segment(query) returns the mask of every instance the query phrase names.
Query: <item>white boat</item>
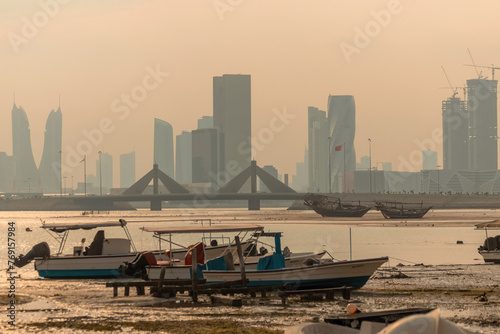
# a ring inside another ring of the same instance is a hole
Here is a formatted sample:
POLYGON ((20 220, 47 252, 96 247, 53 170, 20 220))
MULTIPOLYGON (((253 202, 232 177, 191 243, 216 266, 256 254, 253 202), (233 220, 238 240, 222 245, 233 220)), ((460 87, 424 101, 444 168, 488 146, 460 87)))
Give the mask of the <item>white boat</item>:
MULTIPOLYGON (((294 289, 315 289, 330 288, 346 286, 355 289, 361 288, 381 265, 388 261, 387 257, 378 258, 325 263, 321 264, 305 265, 299 267, 264 270, 246 270, 246 277, 248 280, 248 286, 283 286, 288 285, 294 289)), ((242 279, 240 271, 232 270, 204 270, 203 275, 207 284, 234 281, 242 279)))
MULTIPOLYGON (((353 289, 357 289, 361 288, 381 265, 388 261, 388 257, 375 258, 350 261, 328 262, 324 263, 312 261, 308 262, 296 267, 286 268, 284 258, 281 249, 281 233, 267 233, 266 236, 273 236, 275 240, 275 253, 271 256, 259 260, 257 269, 253 269, 245 270, 245 275, 248 282, 247 286, 254 287, 258 286, 275 287, 283 287, 286 285, 293 289, 319 289, 341 287, 345 286, 353 289)), ((208 269, 203 271, 203 276, 208 284, 228 282, 243 279, 242 271, 236 270, 212 270, 208 269)), ((210 261, 207 265, 210 269, 210 261)), ((229 268, 230 264, 225 266, 229 268)))
MULTIPOLYGON (((235 268, 239 269, 239 262, 236 243, 227 237, 227 233, 236 233, 241 240, 245 268, 257 268, 258 261, 268 252, 261 248, 257 253, 259 238, 263 233, 263 227, 259 225, 222 225, 198 226, 143 227, 143 231, 152 232, 159 241, 159 249, 162 249, 161 242, 166 242, 170 248, 174 245, 181 246, 172 241, 172 234, 200 233, 204 235, 203 240, 217 240, 217 238, 228 238, 227 242, 214 248, 206 246, 207 242, 200 242, 194 245, 186 246, 181 250, 154 251, 152 256, 143 253, 143 258, 139 255, 129 266, 128 275, 144 267, 148 280, 159 280, 162 268, 165 272, 164 279, 191 279, 192 262, 191 257, 192 249, 197 248, 197 263, 201 264, 225 254, 230 254, 231 259, 237 260, 231 261, 235 268), (179 254, 184 254, 185 258, 179 258, 179 254), (225 237, 219 235, 226 233, 225 237)), ((286 266, 293 266, 300 265, 308 258, 321 258, 326 252, 315 253, 311 252, 295 253, 288 253, 286 259, 286 266)))
POLYGON ((476 225, 476 230, 485 230, 486 238, 483 245, 478 248, 478 252, 482 255, 485 262, 488 263, 500 264, 500 235, 492 236, 488 236, 488 230, 500 230, 500 221, 495 221, 493 222, 481 223, 476 225))
POLYGON ((89 224, 60 224, 50 223, 44 224, 41 226, 59 242, 59 247, 58 252, 54 255, 50 255, 50 250, 48 244, 44 242, 38 244, 27 254, 16 259, 16 266, 21 267, 34 260, 35 264, 35 269, 41 277, 52 278, 91 278, 122 277, 121 267, 127 262, 131 261, 136 257, 137 253, 129 232, 126 226, 127 222, 121 218, 118 222, 91 223, 89 224), (104 234, 104 230, 99 230, 96 234, 91 244, 86 248, 82 239, 82 245, 73 247, 73 254, 62 254, 70 231, 79 230, 81 229, 86 230, 105 227, 122 227, 126 234, 126 238, 105 238, 104 234))

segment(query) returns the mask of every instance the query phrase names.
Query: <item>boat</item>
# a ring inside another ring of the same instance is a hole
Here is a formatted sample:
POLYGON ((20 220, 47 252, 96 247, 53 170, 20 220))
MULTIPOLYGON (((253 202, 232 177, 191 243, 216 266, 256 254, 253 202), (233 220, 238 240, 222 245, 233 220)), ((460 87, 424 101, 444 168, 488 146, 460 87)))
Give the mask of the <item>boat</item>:
POLYGON ((119 277, 123 276, 120 266, 134 259, 137 253, 124 219, 118 221, 95 223, 70 224, 44 223, 41 227, 59 242, 59 249, 55 255, 51 255, 49 246, 45 241, 36 245, 25 255, 21 255, 14 260, 17 267, 22 267, 34 260, 34 266, 40 277, 49 278, 100 278, 119 277), (107 227, 121 227, 125 232, 127 238, 106 238, 103 230, 98 230, 91 244, 85 247, 85 238, 80 245, 74 246, 71 254, 62 254, 70 231, 87 230, 107 227))
POLYGON ((494 222, 488 222, 475 225, 477 230, 485 230, 486 238, 483 245, 478 248, 478 252, 483 256, 485 263, 489 263, 500 264, 500 234, 493 237, 488 237, 488 230, 500 230, 500 224, 499 220, 494 222))
POLYGON ((393 201, 395 202, 386 202, 384 203, 380 202, 376 202, 375 208, 380 211, 386 219, 416 219, 421 218, 433 207, 424 207, 423 202, 417 203, 407 203, 399 202, 393 201))
MULTIPOLYGON (((127 266, 125 271, 128 276, 142 271, 147 280, 159 280, 163 270, 163 278, 167 280, 190 279, 193 261, 201 265, 200 271, 206 268, 202 266, 207 262, 225 256, 230 258, 231 267, 238 271, 240 265, 237 253, 237 244, 228 237, 228 233, 237 233, 243 254, 243 259, 246 268, 256 268, 260 259, 268 254, 267 248, 258 245, 266 245, 272 248, 273 246, 264 243, 258 239, 265 234, 261 225, 237 225, 219 224, 221 225, 195 226, 143 227, 142 230, 153 233, 153 236, 159 241, 158 251, 141 253, 131 262, 127 266), (193 234, 191 233, 203 234, 205 242, 199 242, 186 247, 172 241, 172 236, 179 234, 193 234), (223 244, 224 249, 217 247, 217 254, 213 248, 206 246, 210 240, 218 239, 230 239, 223 244), (168 245, 169 249, 163 252, 162 241, 168 245), (182 253, 178 248, 176 253, 171 246, 183 247, 182 253), (193 252, 196 248, 196 259, 193 259, 193 252), (185 254, 183 259, 178 258, 179 254, 185 254)), ((287 251, 285 262, 287 266, 295 266, 300 265, 308 259, 318 259, 325 255, 327 251, 295 253, 287 251)))
POLYGON ((356 204, 347 204, 341 202, 340 198, 320 194, 316 194, 308 193, 304 198, 304 205, 305 205, 324 217, 361 217, 369 211, 373 207, 363 205, 359 202, 356 204))
MULTIPOLYGON (((256 269, 245 270, 245 276, 248 281, 247 287, 272 287, 281 288, 287 286, 290 288, 299 290, 312 289, 324 289, 340 287, 349 287, 352 289, 358 289, 365 285, 368 280, 381 265, 388 261, 388 257, 373 258, 367 259, 334 262, 312 261, 307 261, 302 265, 295 267, 286 268, 284 264, 284 257, 281 251, 280 243, 281 233, 275 233, 276 251, 270 256, 260 259, 256 269)), ((217 270, 203 269, 203 276, 208 284, 212 284, 235 281, 242 279, 242 273, 238 270, 217 270)), ((206 267, 210 267, 211 261, 208 261, 206 267)))

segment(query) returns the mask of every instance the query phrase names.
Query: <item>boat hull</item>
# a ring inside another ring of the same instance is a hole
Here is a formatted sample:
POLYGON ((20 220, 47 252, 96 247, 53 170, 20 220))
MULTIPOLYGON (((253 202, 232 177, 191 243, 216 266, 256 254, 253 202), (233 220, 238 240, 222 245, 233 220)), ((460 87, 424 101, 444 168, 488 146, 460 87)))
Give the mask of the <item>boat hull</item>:
POLYGON ((482 255, 485 262, 485 263, 489 263, 500 264, 500 250, 496 250, 488 251, 483 250, 478 252, 482 255))
MULTIPOLYGON (((373 273, 384 263, 388 261, 387 257, 352 261, 347 261, 300 267, 279 269, 275 270, 250 270, 246 271, 246 277, 249 281, 247 286, 273 286, 278 287, 287 285, 294 289, 313 289, 330 288, 347 286, 353 289, 358 289, 364 286, 373 273)), ((204 271, 203 275, 208 284, 240 280, 242 274, 238 271, 204 271)))
POLYGON ((129 254, 106 255, 86 256, 54 256, 47 259, 35 259, 35 270, 37 270, 40 277, 49 278, 103 278, 122 277, 123 275, 119 267, 133 260, 137 254, 131 253, 129 254))
MULTIPOLYGON (((175 265, 171 266, 165 266, 165 270, 164 279, 169 280, 187 279, 191 279, 191 265, 187 266, 183 265, 175 265)), ((311 258, 318 259, 322 257, 326 252, 315 253, 309 252, 307 253, 303 253, 291 254, 293 255, 285 259, 285 264, 287 268, 296 267, 302 265, 304 261, 311 258)), ((149 280, 159 280, 160 278, 161 270, 164 266, 155 265, 157 266, 148 266, 146 270, 147 270, 147 275, 149 280)), ((258 261, 261 257, 250 258, 245 262, 245 266, 246 270, 257 270, 258 261)), ((239 269, 239 264, 235 262, 235 267, 239 269)))
POLYGON ((361 217, 365 215, 371 208, 372 207, 364 207, 350 210, 344 209, 336 209, 334 210, 326 208, 319 207, 311 205, 305 204, 307 206, 314 210, 317 213, 323 216, 324 217, 361 217))

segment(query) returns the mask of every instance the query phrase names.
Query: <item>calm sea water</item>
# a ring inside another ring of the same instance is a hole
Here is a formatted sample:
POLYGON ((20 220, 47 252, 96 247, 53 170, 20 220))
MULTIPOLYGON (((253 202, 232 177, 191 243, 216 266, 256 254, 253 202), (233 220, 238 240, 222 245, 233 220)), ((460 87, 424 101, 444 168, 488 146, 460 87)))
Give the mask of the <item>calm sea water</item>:
MULTIPOLYGON (((82 212, 0 212, 0 270, 4 271, 7 267, 7 246, 8 222, 15 222, 16 232, 16 254, 26 254, 34 244, 44 241, 48 242, 52 253, 56 253, 59 243, 40 227, 42 221, 61 223, 75 223, 116 221, 120 218, 125 218, 135 244, 138 250, 148 250, 157 249, 158 244, 151 234, 140 229, 144 226, 184 225, 199 224, 188 219, 211 217, 213 223, 256 223, 264 226, 266 231, 278 231, 283 232, 282 246, 288 246, 292 252, 317 251, 325 249, 336 259, 357 259, 384 256, 391 257, 391 265, 421 263, 433 265, 444 264, 468 264, 483 263, 482 257, 477 253, 477 249, 484 241, 484 232, 475 230, 471 227, 451 227, 423 226, 417 227, 357 226, 355 221, 349 226, 333 222, 329 224, 319 224, 308 221, 297 221, 290 223, 282 220, 272 221, 273 214, 286 214, 290 218, 303 213, 278 209, 269 209, 251 213, 245 209, 167 209, 160 212, 145 210, 105 213, 82 216, 82 212), (25 228, 30 228, 33 232, 28 232, 25 228), (456 244, 459 239, 464 244, 456 244)), ((80 245, 84 237, 87 247, 94 238, 96 230, 85 231, 79 230, 70 233, 64 253, 71 253, 74 246, 80 245)), ((174 236, 174 241, 186 245, 200 240, 200 235, 191 234, 174 236)), ((125 237, 122 228, 104 228, 106 237, 125 237)), ((31 263, 20 271, 25 275, 30 276, 35 273, 31 263)))

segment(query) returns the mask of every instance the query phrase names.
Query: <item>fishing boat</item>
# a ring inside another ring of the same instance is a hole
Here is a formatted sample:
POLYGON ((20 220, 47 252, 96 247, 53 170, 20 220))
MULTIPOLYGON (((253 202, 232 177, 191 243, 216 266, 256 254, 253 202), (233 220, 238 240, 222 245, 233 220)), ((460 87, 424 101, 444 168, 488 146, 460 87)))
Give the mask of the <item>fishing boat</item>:
MULTIPOLYGON (((221 225, 195 226, 143 227, 144 232, 151 232, 158 241, 158 251, 141 253, 131 262, 127 265, 126 274, 131 275, 139 271, 145 272, 145 277, 150 280, 158 280, 163 270, 163 278, 168 280, 183 279, 191 279, 191 273, 193 261, 201 265, 220 257, 230 257, 231 267, 238 271, 240 265, 237 253, 237 246, 235 240, 237 235, 243 253, 243 259, 246 268, 256 268, 260 259, 268 254, 268 250, 263 245, 273 248, 273 246, 262 242, 259 238, 264 234, 262 225, 233 225, 219 224, 221 225), (180 234, 203 234, 202 240, 207 242, 200 242, 187 246, 180 245, 172 240, 173 236, 180 234), (215 253, 211 247, 206 246, 210 240, 225 240, 223 250, 217 247, 218 253, 215 253), (184 248, 183 252, 178 248, 176 254, 172 246, 184 248), (168 249, 163 251, 162 242, 167 245, 168 249), (176 255, 184 254, 184 258, 179 259, 176 255), (192 254, 196 248, 196 259, 192 254), (228 233, 236 236, 228 238, 228 233)), ((327 251, 294 253, 287 251, 285 260, 286 266, 296 266, 311 258, 317 259, 323 257, 327 251)))
POLYGON ((59 242, 59 249, 55 255, 50 255, 50 249, 47 243, 43 242, 36 245, 25 255, 21 255, 14 260, 17 267, 22 267, 34 260, 34 266, 40 277, 51 278, 95 278, 118 277, 122 276, 121 266, 135 258, 137 253, 124 219, 118 221, 97 223, 68 224, 44 223, 41 227, 59 242), (127 238, 106 238, 103 230, 98 230, 91 244, 86 247, 84 238, 80 245, 73 247, 72 254, 62 254, 64 250, 70 231, 89 230, 108 227, 121 227, 124 231, 127 238))
POLYGON ((486 238, 483 245, 478 248, 478 252, 483 256, 485 263, 489 263, 500 264, 500 235, 492 236, 488 236, 488 230, 500 230, 500 221, 492 222, 477 224, 476 227, 477 230, 485 230, 486 238))
MULTIPOLYGON (((257 269, 253 269, 245 270, 245 276, 248 281, 247 286, 252 287, 283 287, 286 285, 294 289, 300 290, 309 289, 322 289, 340 287, 350 287, 353 289, 358 289, 365 285, 368 280, 381 265, 388 261, 388 257, 375 258, 358 260, 333 262, 313 261, 307 261, 302 265, 295 267, 286 268, 284 264, 284 257, 281 251, 280 243, 281 233, 275 233, 276 251, 271 256, 260 259, 257 269)), ((209 270, 203 270, 203 276, 208 284, 227 282, 242 279, 242 273, 238 270, 209 270)), ((207 266, 211 265, 209 260, 207 266)))
POLYGON ((423 202, 417 203, 407 203, 399 202, 393 201, 395 202, 386 202, 384 203, 380 202, 376 202, 375 208, 380 211, 386 219, 416 219, 421 218, 433 207, 424 207, 423 202))
POLYGON ((372 207, 363 205, 359 202, 356 204, 347 204, 341 202, 340 198, 319 194, 314 194, 310 193, 305 195, 304 201, 304 205, 305 205, 324 217, 361 217, 368 212, 372 207))

